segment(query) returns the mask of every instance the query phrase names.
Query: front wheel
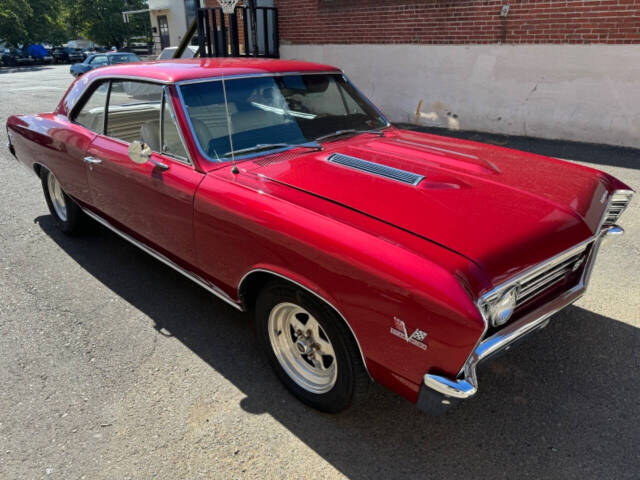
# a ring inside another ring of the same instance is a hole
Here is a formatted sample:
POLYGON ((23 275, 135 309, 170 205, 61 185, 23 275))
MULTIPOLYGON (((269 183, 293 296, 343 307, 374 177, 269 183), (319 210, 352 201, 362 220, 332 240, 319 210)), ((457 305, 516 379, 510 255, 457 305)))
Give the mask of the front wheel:
POLYGON ((80 208, 63 190, 60 184, 54 175, 49 170, 43 169, 41 177, 44 195, 49 209, 56 223, 62 232, 69 235, 77 233, 81 228, 84 218, 84 214, 80 208))
POLYGON ((258 338, 272 366, 285 386, 297 397, 308 405, 325 412, 338 412, 360 402, 366 398, 371 382, 363 364, 358 348, 347 326, 331 307, 317 298, 294 286, 283 282, 274 282, 267 285, 258 297, 256 305, 256 324, 258 338))

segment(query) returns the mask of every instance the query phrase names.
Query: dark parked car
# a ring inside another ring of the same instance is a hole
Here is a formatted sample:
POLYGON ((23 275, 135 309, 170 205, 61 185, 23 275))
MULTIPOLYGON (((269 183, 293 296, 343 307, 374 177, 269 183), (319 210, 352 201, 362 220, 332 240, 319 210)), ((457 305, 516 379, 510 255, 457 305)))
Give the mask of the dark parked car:
POLYGON ((16 66, 31 65, 34 63, 34 59, 24 51, 18 48, 5 49, 5 50, 2 54, 1 59, 3 64, 7 66, 16 66))
POLYGON ((70 67, 70 72, 74 77, 78 77, 83 74, 95 68, 110 65, 122 63, 136 62, 141 60, 134 54, 126 52, 115 52, 113 53, 101 53, 88 56, 84 62, 75 64, 70 67))
POLYGON ((56 63, 73 63, 82 62, 84 59, 83 55, 75 49, 66 47, 56 47, 52 49, 51 53, 56 63))

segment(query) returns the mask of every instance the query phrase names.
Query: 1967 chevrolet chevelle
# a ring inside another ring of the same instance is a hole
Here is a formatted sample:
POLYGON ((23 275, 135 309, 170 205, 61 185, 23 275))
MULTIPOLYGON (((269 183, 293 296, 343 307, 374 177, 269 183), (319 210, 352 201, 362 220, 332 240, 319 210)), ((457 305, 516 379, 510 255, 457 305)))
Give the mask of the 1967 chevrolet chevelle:
POLYGON ((53 113, 9 117, 7 124, 10 152, 39 176, 50 211, 64 233, 76 233, 88 218, 99 222, 236 308, 254 313, 258 339, 275 371, 288 389, 302 401, 324 411, 337 412, 363 399, 373 379, 432 412, 440 412, 478 391, 477 364, 547 324, 551 315, 583 295, 602 238, 623 233, 616 223, 633 195, 628 186, 603 172, 553 159, 498 147, 396 129, 335 67, 295 61, 244 59, 197 59, 111 66, 91 71, 73 83, 53 113))

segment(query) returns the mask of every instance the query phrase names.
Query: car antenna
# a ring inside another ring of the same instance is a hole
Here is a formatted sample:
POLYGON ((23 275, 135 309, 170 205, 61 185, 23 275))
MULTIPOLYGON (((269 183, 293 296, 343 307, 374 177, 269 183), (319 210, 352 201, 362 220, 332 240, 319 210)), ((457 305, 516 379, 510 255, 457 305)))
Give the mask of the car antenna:
POLYGON ((236 164, 233 144, 232 137, 232 125, 229 112, 228 105, 225 80, 224 77, 224 73, 225 72, 221 71, 223 91, 225 106, 226 118, 227 122, 229 139, 231 155, 232 159, 232 174, 238 174, 239 170, 236 164))

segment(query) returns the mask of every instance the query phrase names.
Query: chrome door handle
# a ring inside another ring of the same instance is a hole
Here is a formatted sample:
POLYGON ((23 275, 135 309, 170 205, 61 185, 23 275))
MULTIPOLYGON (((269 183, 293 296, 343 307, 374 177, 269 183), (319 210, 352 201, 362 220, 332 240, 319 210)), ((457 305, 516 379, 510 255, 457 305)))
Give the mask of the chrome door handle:
POLYGON ((90 156, 86 156, 88 157, 84 157, 84 162, 88 163, 89 164, 98 164, 102 163, 102 160, 98 158, 90 156))

